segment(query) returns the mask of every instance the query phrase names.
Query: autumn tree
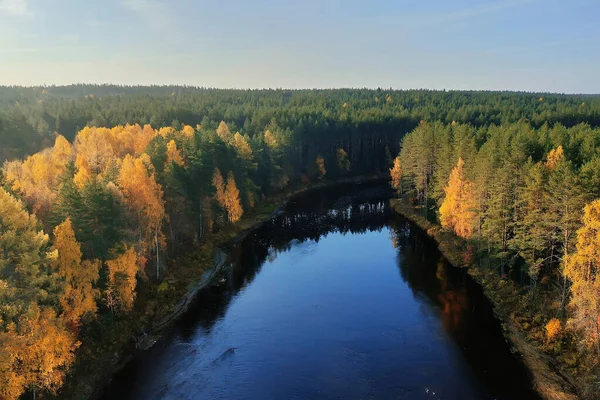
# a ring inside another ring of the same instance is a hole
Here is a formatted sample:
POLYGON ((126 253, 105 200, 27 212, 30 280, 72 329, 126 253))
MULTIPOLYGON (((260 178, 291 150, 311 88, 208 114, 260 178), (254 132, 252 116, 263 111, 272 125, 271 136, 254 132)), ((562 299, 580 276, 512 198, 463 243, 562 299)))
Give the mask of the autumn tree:
POLYGON ((240 202, 240 193, 236 185, 235 179, 233 173, 229 172, 225 189, 224 198, 225 207, 228 214, 228 218, 231 223, 234 223, 240 220, 243 214, 243 210, 242 206, 240 202))
POLYGON ((59 300, 63 311, 62 317, 72 326, 77 327, 82 317, 88 314, 95 314, 97 309, 96 302, 99 292, 94 286, 99 277, 99 261, 82 260, 82 255, 80 246, 76 239, 70 218, 66 220, 54 229, 54 247, 57 252, 57 258, 53 261, 53 265, 59 276, 64 279, 64 290, 59 300))
POLYGON ((59 178, 64 172, 67 165, 71 158, 72 152, 71 146, 67 140, 59 135, 55 138, 55 143, 53 147, 37 153, 27 158, 24 162, 14 161, 6 164, 4 168, 7 182, 11 184, 12 189, 22 193, 26 202, 38 216, 43 217, 51 211, 52 205, 56 197, 56 191, 59 184, 59 178))
POLYGON ((136 277, 139 270, 138 258, 133 247, 129 247, 123 254, 119 255, 113 259, 106 261, 108 272, 108 279, 107 302, 112 309, 116 309, 124 311, 130 311, 133 307, 134 302, 136 295, 136 288, 137 282, 136 277))
POLYGON ((162 224, 165 217, 165 212, 162 187, 156 181, 148 155, 137 158, 127 155, 123 160, 119 174, 118 183, 124 195, 127 204, 135 217, 135 224, 140 235, 142 247, 149 252, 155 251, 156 261, 156 274, 159 278, 160 272, 159 250, 165 239, 162 230, 162 224))
POLYGON ((600 234, 600 200, 596 200, 586 206, 584 210, 583 225, 577 232, 577 238, 576 251, 568 257, 564 272, 566 276, 572 283, 570 291, 571 295, 570 305, 573 311, 569 323, 576 331, 581 332, 580 339, 584 345, 594 348, 600 358, 600 234))
POLYGON ((26 389, 55 391, 62 385, 66 371, 74 360, 74 352, 78 346, 77 342, 68 332, 56 309, 48 301, 54 294, 61 295, 56 286, 57 276, 53 274, 49 266, 56 256, 49 247, 49 237, 42 231, 38 230, 36 218, 25 211, 22 203, 0 188, 0 397, 8 399, 17 399, 26 389))
POLYGON ((552 169, 556 167, 559 162, 564 159, 564 154, 563 147, 559 145, 556 149, 552 149, 547 156, 547 160, 545 164, 548 169, 552 169))
POLYGON ((86 127, 77 134, 75 142, 75 150, 77 154, 76 165, 78 169, 78 174, 82 174, 81 178, 76 176, 76 180, 81 188, 87 179, 96 176, 104 171, 110 162, 114 160, 115 156, 115 152, 111 144, 111 136, 110 129, 104 128, 86 127))
POLYGON ((440 209, 440 220, 443 227, 453 230, 458 236, 465 238, 470 238, 473 232, 474 222, 476 217, 475 210, 477 206, 474 197, 474 193, 473 184, 466 177, 463 169, 464 161, 459 157, 457 165, 452 172, 445 190, 445 197, 440 209))
POLYGON ((399 156, 394 159, 394 163, 392 168, 390 168, 391 181, 391 185, 394 190, 399 194, 402 192, 401 187, 402 172, 400 159, 399 156))
POLYGON ((226 195, 225 184, 223 177, 219 169, 215 167, 214 171, 212 181, 213 186, 216 192, 215 194, 215 198, 218 204, 225 208, 226 199, 226 195))
POLYGON ((232 134, 227 124, 223 121, 221 121, 216 131, 217 135, 226 143, 230 143, 232 139, 232 134))
POLYGON ((177 147, 175 140, 172 140, 167 143, 167 168, 173 163, 178 164, 176 165, 182 166, 184 163, 181 153, 177 147))

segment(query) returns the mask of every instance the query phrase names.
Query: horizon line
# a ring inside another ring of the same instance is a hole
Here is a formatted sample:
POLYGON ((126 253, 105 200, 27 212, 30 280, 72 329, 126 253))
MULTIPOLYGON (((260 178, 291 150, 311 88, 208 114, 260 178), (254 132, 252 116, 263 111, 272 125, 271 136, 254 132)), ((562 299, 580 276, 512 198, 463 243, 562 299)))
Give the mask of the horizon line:
POLYGON ((136 83, 132 84, 113 83, 105 82, 101 83, 79 82, 66 84, 49 84, 45 83, 41 84, 24 85, 16 84, 0 84, 0 89, 9 88, 22 88, 26 89, 43 88, 64 88, 78 86, 109 86, 127 88, 150 88, 154 87, 165 88, 179 88, 208 90, 257 91, 293 91, 358 90, 384 90, 405 92, 416 91, 447 92, 469 92, 492 93, 544 94, 575 96, 579 95, 584 96, 600 96, 600 92, 560 92, 508 89, 464 89, 432 88, 419 88, 415 87, 409 88, 382 87, 356 86, 322 87, 299 87, 295 88, 281 87, 228 87, 202 86, 190 84, 140 84, 136 83))

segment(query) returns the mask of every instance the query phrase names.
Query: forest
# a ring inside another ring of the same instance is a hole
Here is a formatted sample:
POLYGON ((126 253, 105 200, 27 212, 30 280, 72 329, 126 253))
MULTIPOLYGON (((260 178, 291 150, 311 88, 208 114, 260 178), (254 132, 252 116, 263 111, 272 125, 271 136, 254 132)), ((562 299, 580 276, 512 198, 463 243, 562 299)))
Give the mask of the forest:
POLYGON ((523 289, 521 301, 532 318, 522 326, 544 351, 556 358, 571 374, 580 380, 588 397, 595 397, 600 355, 600 258, 600 152, 600 129, 582 123, 569 128, 561 124, 545 125, 537 129, 525 122, 480 127, 464 124, 422 121, 417 128, 403 138, 400 152, 390 170, 393 186, 400 197, 416 208, 424 216, 464 239, 466 244, 462 250, 465 256, 480 267, 493 270, 502 278, 518 282, 523 289))
POLYGON ((547 336, 560 354, 560 343, 572 341, 579 351, 574 365, 592 377, 600 354, 599 294, 600 281, 596 281, 600 240, 600 133, 600 96, 499 92, 398 91, 381 89, 291 90, 223 90, 189 87, 139 87, 77 85, 62 87, 0 87, 0 277, 0 399, 17 399, 25 393, 56 395, 76 367, 92 360, 117 334, 134 337, 141 318, 168 297, 173 285, 175 262, 181 250, 211 242, 214 234, 238 223, 244 216, 287 188, 346 177, 390 173, 397 192, 426 216, 473 243, 469 250, 480 264, 520 283, 530 296, 545 299, 544 311, 553 313, 547 336))

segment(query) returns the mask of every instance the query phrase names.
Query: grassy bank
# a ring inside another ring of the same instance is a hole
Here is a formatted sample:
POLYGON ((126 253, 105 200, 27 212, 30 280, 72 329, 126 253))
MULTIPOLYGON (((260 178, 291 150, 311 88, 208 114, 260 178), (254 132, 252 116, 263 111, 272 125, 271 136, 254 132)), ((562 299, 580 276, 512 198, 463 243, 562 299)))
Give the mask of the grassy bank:
POLYGON ((530 292, 511 280, 503 279, 495 270, 476 266, 473 259, 473 250, 468 242, 428 220, 413 207, 398 199, 392 199, 391 204, 395 211, 416 224, 435 240, 441 252, 454 266, 466 268, 470 276, 480 284, 485 294, 493 304, 496 316, 501 321, 505 337, 515 352, 521 355, 531 374, 534 387, 543 398, 549 400, 575 400, 582 391, 570 376, 577 361, 568 350, 560 358, 555 353, 568 344, 568 338, 564 337, 559 343, 548 343, 545 339, 545 323, 548 319, 534 303, 530 292))
POLYGON ((103 315, 101 320, 89 324, 83 333, 86 339, 78 351, 78 358, 65 386, 56 398, 62 399, 94 399, 101 396, 104 387, 110 380, 113 374, 126 365, 140 349, 146 349, 159 340, 161 336, 185 311, 199 290, 209 284, 214 272, 226 264, 226 255, 219 249, 234 241, 240 240, 249 232, 266 222, 294 196, 308 191, 331 186, 366 182, 380 180, 386 178, 378 175, 368 175, 333 181, 325 180, 307 184, 291 186, 286 191, 264 200, 248 213, 236 224, 227 226, 219 231, 205 238, 202 242, 188 245, 178 250, 178 255, 169 262, 161 282, 146 282, 139 293, 134 312, 118 316, 103 315))

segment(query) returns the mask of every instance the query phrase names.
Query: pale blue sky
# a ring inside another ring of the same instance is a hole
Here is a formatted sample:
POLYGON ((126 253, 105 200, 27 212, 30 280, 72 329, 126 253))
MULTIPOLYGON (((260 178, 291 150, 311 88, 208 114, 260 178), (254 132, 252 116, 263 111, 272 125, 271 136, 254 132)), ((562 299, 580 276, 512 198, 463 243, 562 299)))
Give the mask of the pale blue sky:
POLYGON ((198 0, 0 0, 0 84, 65 84, 77 82, 131 84, 185 84, 215 87, 281 87, 290 88, 323 87, 375 87, 453 89, 484 89, 600 93, 600 0, 594 0, 311 0, 198 0))

